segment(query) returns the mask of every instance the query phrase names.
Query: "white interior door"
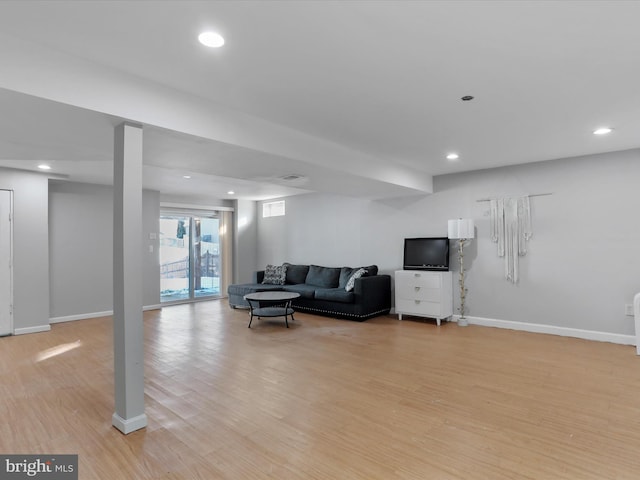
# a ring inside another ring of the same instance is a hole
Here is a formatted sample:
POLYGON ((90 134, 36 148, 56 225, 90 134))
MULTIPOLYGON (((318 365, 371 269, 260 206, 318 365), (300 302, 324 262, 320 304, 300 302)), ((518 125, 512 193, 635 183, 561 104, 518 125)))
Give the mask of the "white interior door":
POLYGON ((6 190, 0 190, 0 336, 13 334, 12 309, 12 256, 11 239, 12 241, 11 216, 11 192, 6 190))

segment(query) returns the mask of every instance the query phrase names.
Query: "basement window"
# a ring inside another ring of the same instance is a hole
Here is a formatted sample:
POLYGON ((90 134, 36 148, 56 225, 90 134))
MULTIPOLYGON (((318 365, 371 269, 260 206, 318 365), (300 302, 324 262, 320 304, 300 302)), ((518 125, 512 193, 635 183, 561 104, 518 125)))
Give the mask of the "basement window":
POLYGON ((263 218, 269 217, 280 216, 285 216, 285 200, 280 200, 282 201, 268 202, 263 203, 263 210, 262 214, 263 218))

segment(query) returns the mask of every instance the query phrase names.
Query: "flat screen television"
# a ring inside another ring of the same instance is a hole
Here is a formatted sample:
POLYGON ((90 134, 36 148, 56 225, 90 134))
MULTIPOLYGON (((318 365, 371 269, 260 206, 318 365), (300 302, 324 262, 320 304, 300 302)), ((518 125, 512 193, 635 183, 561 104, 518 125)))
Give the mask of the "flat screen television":
POLYGON ((406 270, 418 270, 449 271, 449 239, 446 237, 433 237, 431 238, 406 238, 404 241, 404 257, 403 268, 406 270))

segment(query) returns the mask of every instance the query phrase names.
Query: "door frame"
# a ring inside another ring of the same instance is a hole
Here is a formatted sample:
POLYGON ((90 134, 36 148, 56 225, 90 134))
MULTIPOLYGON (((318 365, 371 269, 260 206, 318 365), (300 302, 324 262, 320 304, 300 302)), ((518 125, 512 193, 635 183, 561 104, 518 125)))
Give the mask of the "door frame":
MULTIPOLYGON (((222 272, 220 272, 219 294, 215 294, 200 296, 196 295, 195 290, 196 258, 195 252, 196 226, 196 219, 202 220, 207 219, 217 219, 219 228, 222 221, 220 212, 221 208, 211 209, 207 208, 197 209, 193 207, 189 208, 178 208, 171 206, 166 206, 161 203, 160 214, 160 220, 164 217, 173 217, 178 216, 188 218, 189 236, 188 257, 189 259, 188 264, 189 268, 188 275, 188 298, 176 299, 162 301, 162 295, 160 300, 162 305, 167 305, 189 303, 218 299, 223 297, 222 272)), ((160 250, 163 245, 159 245, 160 250)))

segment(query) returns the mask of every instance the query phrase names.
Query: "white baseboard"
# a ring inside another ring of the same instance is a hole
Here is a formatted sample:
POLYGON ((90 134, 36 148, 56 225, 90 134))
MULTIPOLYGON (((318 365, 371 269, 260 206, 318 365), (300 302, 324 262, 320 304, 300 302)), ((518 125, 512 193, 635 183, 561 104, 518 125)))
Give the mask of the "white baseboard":
MULTIPOLYGON (((109 311, 86 313, 74 315, 57 317, 53 317, 49 319, 50 324, 67 322, 95 318, 104 317, 108 317, 113 315, 113 310, 109 310, 109 311)), ((161 309, 162 305, 159 304, 155 305, 143 306, 143 311, 156 310, 161 309)))
MULTIPOLYGON (((636 345, 636 336, 619 334, 571 328, 539 324, 492 319, 479 317, 466 317, 468 321, 469 325, 477 325, 490 327, 501 328, 537 333, 549 334, 598 341, 607 342, 625 345, 636 345)), ((460 315, 453 315, 452 320, 457 321, 460 315)))
POLYGON ((125 434, 147 427, 147 417, 144 413, 130 419, 124 419, 115 412, 112 416, 112 425, 125 434))
POLYGON ((60 323, 73 321, 94 318, 105 317, 114 315, 111 309, 110 311, 97 312, 80 314, 67 316, 55 317, 49 319, 50 324, 60 323))
POLYGON ((26 334, 43 332, 50 331, 51 329, 50 325, 40 325, 40 326, 21 328, 16 328, 14 331, 14 335, 19 335, 26 334))

